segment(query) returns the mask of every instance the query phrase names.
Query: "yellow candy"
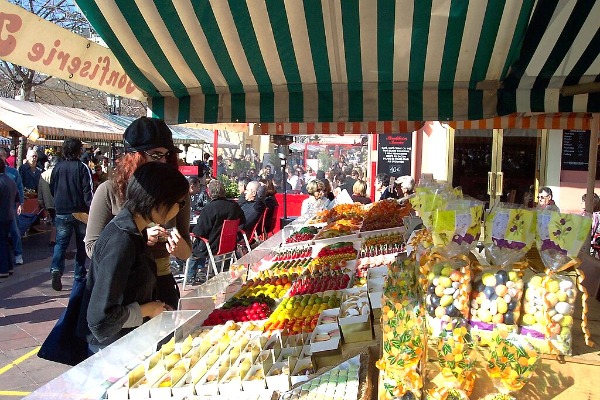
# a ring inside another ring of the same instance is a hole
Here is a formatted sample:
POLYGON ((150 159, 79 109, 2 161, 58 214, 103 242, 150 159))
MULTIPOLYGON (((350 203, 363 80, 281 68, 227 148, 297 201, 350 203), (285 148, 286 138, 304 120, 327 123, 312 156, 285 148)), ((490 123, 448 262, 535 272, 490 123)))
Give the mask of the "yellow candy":
POLYGON ((569 315, 567 315, 563 317, 564 318, 560 321, 560 325, 563 327, 571 327, 573 323, 573 317, 569 315))
POLYGON ((560 290, 559 283, 559 282, 555 280, 550 280, 552 281, 547 282, 546 286, 546 290, 549 292, 555 293, 559 291, 560 290))

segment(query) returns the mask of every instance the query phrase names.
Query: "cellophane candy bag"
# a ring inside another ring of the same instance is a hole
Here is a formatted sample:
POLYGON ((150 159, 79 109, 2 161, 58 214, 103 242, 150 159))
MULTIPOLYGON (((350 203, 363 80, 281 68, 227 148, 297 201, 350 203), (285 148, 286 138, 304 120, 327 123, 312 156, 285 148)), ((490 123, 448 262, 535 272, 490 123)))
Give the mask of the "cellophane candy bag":
POLYGON ((414 399, 421 399, 421 389, 423 385, 422 368, 425 362, 425 353, 426 339, 423 307, 416 293, 407 293, 406 280, 397 278, 391 270, 386 278, 382 300, 382 314, 381 319, 382 339, 382 357, 376 364, 381 373, 381 378, 379 388, 379 399, 409 398, 414 399))
POLYGON ((431 381, 438 387, 428 390, 428 398, 437 399, 441 398, 450 399, 467 399, 473 390, 476 376, 474 371, 475 365, 474 344, 469 331, 469 327, 464 320, 455 320, 445 325, 439 337, 437 343, 437 363, 440 369, 440 373, 431 381))
POLYGON ((524 283, 522 278, 526 263, 520 263, 534 242, 535 234, 535 212, 520 207, 506 204, 500 204, 493 209, 487 217, 485 223, 485 255, 491 265, 484 267, 475 277, 471 294, 471 300, 470 321, 473 334, 483 344, 488 344, 490 339, 493 327, 498 324, 507 325, 509 329, 516 331, 520 317, 524 283))
POLYGON ((483 356, 487 360, 486 367, 486 371, 499 393, 486 396, 486 399, 496 399, 500 397, 504 399, 515 399, 508 394, 521 390, 527 383, 533 374, 540 360, 540 354, 530 342, 527 338, 506 329, 506 327, 496 327, 493 332, 488 354, 483 356))
MULTIPOLYGON (((536 244, 546 270, 544 274, 534 276, 527 285, 526 302, 524 310, 526 314, 523 321, 521 333, 540 340, 542 333, 547 341, 543 351, 547 351, 567 355, 572 355, 572 332, 574 305, 577 294, 576 286, 578 275, 577 267, 579 263, 577 257, 584 243, 588 241, 591 227, 591 218, 589 214, 580 215, 563 213, 553 211, 539 210, 537 216, 537 229, 536 244)), ((584 301, 583 327, 586 343, 590 344, 590 335, 585 324, 587 318, 585 314, 586 306, 584 301)), ((584 300, 588 296, 583 286, 579 286, 583 293, 584 300)))

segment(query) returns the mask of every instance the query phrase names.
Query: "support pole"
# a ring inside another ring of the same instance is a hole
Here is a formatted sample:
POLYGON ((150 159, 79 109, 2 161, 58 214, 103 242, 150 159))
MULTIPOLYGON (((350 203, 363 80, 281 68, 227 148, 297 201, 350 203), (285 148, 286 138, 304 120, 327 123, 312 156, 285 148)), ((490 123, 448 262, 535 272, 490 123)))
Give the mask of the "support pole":
POLYGON ((218 152, 218 134, 219 132, 216 128, 213 132, 213 163, 212 168, 213 172, 213 176, 217 177, 218 160, 217 162, 218 152))
MULTIPOLYGON (((597 155, 598 147, 598 133, 600 125, 600 114, 594 113, 591 120, 591 128, 589 152, 588 165, 587 187, 585 208, 588 213, 593 213, 594 201, 594 193, 596 178, 597 155)), ((584 243, 584 248, 587 254, 589 254, 590 242, 584 243)))

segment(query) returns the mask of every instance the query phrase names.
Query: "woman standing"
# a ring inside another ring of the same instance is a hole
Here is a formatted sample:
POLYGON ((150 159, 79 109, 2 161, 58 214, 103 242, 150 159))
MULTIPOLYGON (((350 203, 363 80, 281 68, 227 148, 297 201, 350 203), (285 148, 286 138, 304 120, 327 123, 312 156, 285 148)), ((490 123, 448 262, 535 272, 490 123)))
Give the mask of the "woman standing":
MULTIPOLYGON (((91 205, 85 240, 86 251, 89 257, 93 255, 94 246, 104 228, 122 208, 129 179, 140 166, 150 162, 166 163, 182 176, 177 170, 177 155, 179 151, 173 144, 171 131, 162 119, 142 117, 131 123, 124 133, 125 154, 119 158, 112 178, 98 186, 91 205)), ((175 255, 178 259, 185 260, 191 255, 191 240, 189 234, 190 206, 181 209, 161 226, 152 224, 147 229, 147 245, 151 247, 152 254, 157 266, 157 284, 158 298, 174 309, 177 308, 180 292, 170 269, 170 255, 175 255), (166 228, 175 228, 169 234, 166 228)), ((171 191, 171 181, 160 181, 164 191, 171 191)), ((188 206, 190 201, 188 192, 186 199, 188 206)))
POLYGON ((146 227, 150 224, 162 225, 173 219, 182 209, 190 209, 186 204, 189 188, 188 181, 179 171, 165 164, 152 162, 143 165, 136 169, 127 186, 125 199, 121 210, 105 228, 95 242, 91 265, 82 302, 82 312, 79 319, 78 330, 79 334, 86 337, 90 351, 94 353, 118 339, 143 323, 145 318, 152 318, 171 307, 156 296, 157 266, 147 245, 146 227), (169 182, 169 190, 165 190, 163 182, 169 182))

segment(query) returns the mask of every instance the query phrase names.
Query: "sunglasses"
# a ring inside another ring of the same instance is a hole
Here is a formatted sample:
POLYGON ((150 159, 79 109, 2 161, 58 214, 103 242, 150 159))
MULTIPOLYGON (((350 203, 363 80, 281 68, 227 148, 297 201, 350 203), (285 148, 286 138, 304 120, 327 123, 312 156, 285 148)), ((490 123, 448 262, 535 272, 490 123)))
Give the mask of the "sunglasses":
POLYGON ((177 203, 179 206, 181 210, 184 206, 185 208, 186 202, 186 200, 180 200, 182 201, 178 201, 177 203))
POLYGON ((550 197, 549 195, 543 196, 545 195, 538 195, 538 199, 545 199, 550 197))
POLYGON ((172 154, 171 151, 167 151, 166 153, 159 152, 155 152, 149 153, 144 151, 145 154, 152 159, 152 160, 157 161, 165 157, 165 158, 171 155, 172 154))

